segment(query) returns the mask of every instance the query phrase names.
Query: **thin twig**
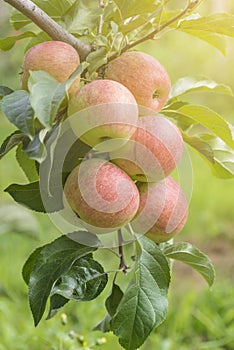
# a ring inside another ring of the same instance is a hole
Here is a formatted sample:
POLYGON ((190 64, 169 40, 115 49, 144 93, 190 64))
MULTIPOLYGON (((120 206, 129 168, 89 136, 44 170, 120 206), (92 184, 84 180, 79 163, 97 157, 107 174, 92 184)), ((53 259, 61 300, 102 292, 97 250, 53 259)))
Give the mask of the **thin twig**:
POLYGON ((164 30, 164 29, 180 19, 181 18, 188 12, 194 9, 200 2, 199 0, 194 0, 196 1, 189 1, 186 7, 178 14, 169 20, 169 21, 158 27, 153 31, 147 35, 140 39, 130 44, 128 44, 122 49, 120 53, 118 52, 110 56, 109 60, 107 61, 111 61, 120 55, 138 45, 144 42, 154 38, 158 33, 164 30))
POLYGON ((123 250, 123 241, 122 232, 120 228, 118 231, 118 236, 119 250, 119 254, 120 260, 119 269, 121 269, 126 275, 128 267, 127 266, 125 262, 123 250))
POLYGON ((90 44, 84 43, 71 34, 65 29, 63 28, 42 10, 34 3, 30 0, 3 0, 18 10, 23 14, 30 19, 40 28, 50 36, 53 40, 57 40, 65 42, 69 44, 75 48, 79 54, 81 61, 83 61, 92 50, 92 46, 90 44))

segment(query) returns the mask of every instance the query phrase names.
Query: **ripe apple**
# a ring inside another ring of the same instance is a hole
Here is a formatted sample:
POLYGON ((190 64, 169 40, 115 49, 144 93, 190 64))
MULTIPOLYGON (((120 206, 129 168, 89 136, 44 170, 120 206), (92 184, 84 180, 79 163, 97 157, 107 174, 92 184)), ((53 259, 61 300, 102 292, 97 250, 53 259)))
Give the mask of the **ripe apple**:
POLYGON ((130 176, 135 180, 146 182, 155 182, 169 175, 176 167, 183 153, 183 140, 179 129, 171 122, 165 118, 159 115, 155 116, 147 116, 139 118, 137 128, 127 143, 119 149, 111 153, 111 157, 112 161, 126 172, 130 176))
MULTIPOLYGON (((64 42, 58 41, 47 41, 42 43, 41 43, 34 46, 28 50, 24 58, 22 73, 21 78, 21 88, 27 90, 28 88, 28 82, 30 71, 36 71, 41 70, 45 71, 51 75, 60 82, 66 81, 78 67, 80 63, 79 55, 75 49, 70 45, 64 42)), ((73 94, 79 90, 80 78, 79 75, 72 85, 69 90, 69 94, 73 94)))
POLYGON ((110 232, 126 224, 132 220, 138 210, 139 204, 139 193, 136 185, 126 173, 113 164, 102 159, 93 158, 89 160, 84 161, 73 170, 68 177, 65 184, 64 191, 66 200, 72 209, 84 222, 88 224, 89 230, 95 233, 100 233, 100 228, 103 228, 103 233, 110 232))
POLYGON ((169 76, 167 72, 160 62, 153 57, 143 52, 132 51, 124 53, 108 65, 105 75, 106 78, 117 81, 127 87, 133 94, 139 106, 142 106, 155 112, 160 111, 167 101, 170 91, 171 84, 169 76))
POLYGON ((127 141, 135 130, 138 117, 138 108, 134 97, 130 91, 120 83, 109 80, 95 80, 82 87, 78 93, 70 99, 68 106, 68 114, 71 126, 77 137, 90 146, 102 151, 109 151, 113 148, 115 149, 127 141))
POLYGON ((140 204, 136 218, 132 223, 133 229, 137 232, 146 234, 146 236, 158 243, 167 241, 182 230, 186 222, 188 214, 188 204, 184 193, 179 184, 170 176, 157 183, 139 183, 138 188, 140 195, 140 204))

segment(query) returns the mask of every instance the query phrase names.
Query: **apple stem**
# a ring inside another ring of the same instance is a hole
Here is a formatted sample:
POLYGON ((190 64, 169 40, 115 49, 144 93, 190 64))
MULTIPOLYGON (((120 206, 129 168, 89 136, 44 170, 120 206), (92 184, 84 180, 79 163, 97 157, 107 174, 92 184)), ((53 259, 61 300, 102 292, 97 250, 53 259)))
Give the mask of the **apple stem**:
POLYGON ((84 43, 71 34, 65 29, 63 28, 34 3, 30 0, 3 0, 7 3, 18 10, 23 14, 30 19, 40 28, 49 35, 52 39, 65 42, 69 44, 75 48, 79 54, 81 61, 84 61, 88 55, 92 50, 92 44, 84 43))
POLYGON ((128 268, 125 262, 123 248, 123 241, 122 232, 120 228, 118 231, 118 236, 119 250, 119 254, 120 260, 119 269, 121 269, 125 275, 127 272, 127 270, 128 268))

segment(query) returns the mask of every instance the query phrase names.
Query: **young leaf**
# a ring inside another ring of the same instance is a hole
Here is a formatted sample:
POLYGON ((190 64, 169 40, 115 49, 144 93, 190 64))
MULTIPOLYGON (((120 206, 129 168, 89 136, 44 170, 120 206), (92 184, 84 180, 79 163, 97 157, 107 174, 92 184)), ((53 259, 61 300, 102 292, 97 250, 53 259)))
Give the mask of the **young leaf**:
POLYGON ((35 37, 36 35, 35 33, 28 31, 21 34, 15 36, 9 37, 2 39, 0 39, 0 49, 5 51, 9 50, 14 46, 17 41, 23 39, 31 37, 35 37))
MULTIPOLYGON (((180 79, 172 86, 170 95, 170 99, 176 99, 180 96, 188 93, 195 92, 212 92, 222 94, 226 94, 230 96, 233 96, 233 92, 229 86, 223 84, 219 84, 212 80, 208 78, 204 77, 184 77, 180 79)), ((170 100, 169 103, 171 102, 170 100)))
POLYGON ((90 235, 92 236, 91 240, 95 243, 91 246, 85 246, 77 242, 79 235, 79 231, 68 236, 62 236, 50 243, 44 246, 34 263, 30 276, 29 285, 29 300, 34 319, 35 325, 37 325, 44 313, 47 300, 55 283, 70 270, 73 264, 78 260, 86 256, 97 249, 101 242, 93 235, 87 232, 80 234, 90 235))
POLYGON ((24 172, 30 182, 34 182, 38 180, 39 176, 36 168, 36 164, 34 160, 28 158, 27 154, 22 150, 22 145, 20 144, 17 149, 16 152, 16 158, 18 162, 18 163, 24 172))
POLYGON ((154 328, 160 324, 166 317, 168 302, 167 295, 170 279, 170 274, 168 262, 162 252, 154 242, 145 237, 141 237, 139 244, 141 247, 142 253, 136 264, 134 276, 121 300, 116 312, 111 323, 111 329, 115 335, 119 337, 120 344, 127 350, 134 350, 141 346, 154 328))
POLYGON ((0 148, 0 159, 4 156, 12 149, 18 145, 26 139, 28 138, 20 131, 18 130, 11 134, 5 139, 0 148))
POLYGON ((141 15, 154 12, 160 5, 161 7, 161 1, 157 1, 147 0, 143 1, 135 0, 128 1, 124 0, 114 0, 120 12, 122 19, 126 19, 137 15, 141 15))
POLYGON ((46 212, 42 201, 40 190, 40 186, 38 181, 23 185, 19 184, 12 184, 5 189, 4 191, 10 194, 15 201, 20 204, 32 210, 40 212, 46 212))
POLYGON ((98 295, 102 292, 106 285, 108 280, 107 275, 104 271, 102 266, 96 261, 89 257, 84 257, 74 262, 74 263, 67 273, 61 276, 60 280, 56 283, 51 292, 51 295, 57 294, 62 296, 67 299, 71 300, 82 301, 87 301, 95 299, 98 295))
POLYGON ((12 94, 10 93, 14 92, 11 88, 4 86, 0 86, 0 99, 7 95, 12 94))
POLYGON ((5 114, 9 121, 15 125, 18 129, 31 138, 34 134, 34 112, 30 103, 29 94, 26 90, 18 90, 6 96, 2 100, 2 110, 5 114))
POLYGON ((93 8, 88 5, 86 1, 82 0, 76 0, 73 5, 65 14, 62 19, 64 22, 68 31, 74 34, 81 35, 81 36, 85 34, 87 35, 91 33, 94 29, 98 27, 99 23, 100 16, 103 12, 100 7, 95 7, 93 8))
POLYGON ((204 278, 210 286, 214 283, 215 275, 214 268, 209 258, 199 250, 191 245, 190 243, 182 242, 178 242, 167 246, 164 250, 164 254, 169 258, 173 259, 178 260, 188 265, 193 268, 204 277, 204 278))
MULTIPOLYGON (((62 0, 64 1, 56 0, 45 1, 43 0, 34 0, 34 3, 37 5, 51 17, 56 21, 59 21, 61 17, 70 7, 75 1, 76 0, 62 0)), ((20 29, 27 25, 31 22, 29 18, 25 16, 21 13, 14 9, 12 10, 10 21, 11 23, 16 30, 20 29)))

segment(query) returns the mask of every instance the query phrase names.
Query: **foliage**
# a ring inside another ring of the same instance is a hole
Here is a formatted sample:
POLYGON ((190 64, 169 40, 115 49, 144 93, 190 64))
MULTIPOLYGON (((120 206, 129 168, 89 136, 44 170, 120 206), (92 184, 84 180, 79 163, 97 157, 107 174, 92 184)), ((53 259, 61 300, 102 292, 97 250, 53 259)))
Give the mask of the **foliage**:
MULTIPOLYGON (((60 83, 44 71, 30 72, 29 91, 21 90, 13 91, 4 85, 0 87, 1 109, 9 121, 15 126, 16 130, 5 139, 0 150, 0 157, 5 156, 12 148, 17 147, 17 160, 29 180, 28 184, 12 184, 5 190, 19 203, 39 212, 48 212, 44 205, 41 193, 44 192, 48 198, 55 193, 54 188, 40 188, 39 166, 48 157, 55 157, 56 149, 52 143, 48 145, 49 138, 60 133, 59 125, 66 117, 66 111, 62 107, 68 96, 68 89, 79 73, 85 82, 102 76, 106 64, 122 53, 149 39, 156 39, 168 30, 178 30, 202 39, 225 53, 225 37, 234 37, 234 16, 227 14, 218 14, 202 17, 193 11, 201 1, 189 1, 184 9, 170 10, 169 1, 127 1, 123 0, 105 1, 103 7, 98 7, 94 1, 55 0, 49 1, 38 0, 34 2, 50 16, 76 37, 90 42, 96 47, 96 51, 92 52, 67 82, 60 83)), ((89 301, 99 296, 106 286, 110 275, 114 273, 110 294, 105 303, 107 315, 95 328, 105 332, 111 330, 119 339, 120 343, 125 349, 132 350, 139 348, 153 330, 165 320, 168 306, 167 295, 170 282, 170 267, 171 259, 179 260, 193 268, 202 275, 211 287, 215 276, 213 267, 208 257, 188 243, 157 244, 144 237, 138 238, 132 245, 133 254, 131 272, 126 277, 128 284, 123 290, 116 280, 122 270, 106 271, 98 261, 94 260, 92 253, 102 246, 96 236, 81 231, 64 235, 54 241, 36 249, 25 263, 23 271, 24 280, 28 285, 30 306, 33 314, 35 326, 39 323, 45 311, 48 299, 51 303, 47 318, 51 318, 58 310, 70 300, 89 301), (78 240, 85 234, 93 244, 87 246, 80 244, 78 240)), ((192 77, 183 77, 172 86, 170 100, 161 112, 175 123, 181 130, 185 142, 207 162, 216 176, 227 179, 234 177, 234 145, 233 128, 221 115, 207 107, 184 102, 183 98, 187 93, 208 92, 233 96, 230 87, 215 82, 206 77, 192 77)), ((11 16, 11 23, 16 30, 21 29, 21 35, 0 39, 0 49, 10 50, 18 40, 29 38, 28 48, 41 41, 48 40, 46 34, 38 31, 24 15, 14 10, 11 16)), ((61 209, 61 198, 55 201, 58 206, 51 208, 51 212, 61 209)), ((72 169, 75 156, 71 155, 68 168, 72 169)), ((81 160, 86 155, 82 153, 81 160)))

